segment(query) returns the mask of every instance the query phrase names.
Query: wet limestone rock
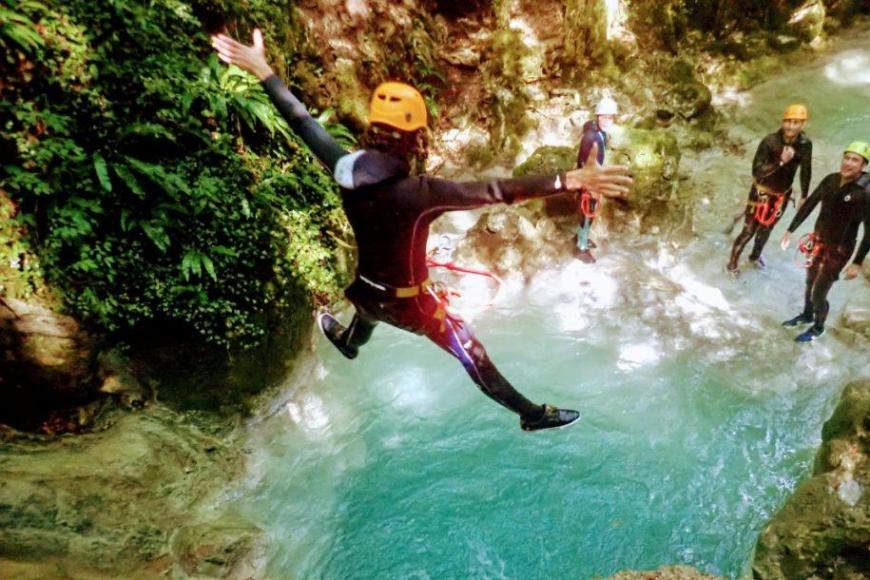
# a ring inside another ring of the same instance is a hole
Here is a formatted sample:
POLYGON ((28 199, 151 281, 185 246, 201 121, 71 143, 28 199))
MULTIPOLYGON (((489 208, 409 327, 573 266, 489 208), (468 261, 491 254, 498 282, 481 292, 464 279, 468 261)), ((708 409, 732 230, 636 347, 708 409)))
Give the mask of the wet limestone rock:
POLYGON ((621 571, 614 575, 607 578, 606 580, 717 580, 721 577, 711 575, 701 572, 694 568, 687 566, 679 565, 677 566, 664 566, 652 571, 621 571))
POLYGON ((807 42, 812 42, 822 35, 825 23, 826 9, 824 3, 820 0, 812 0, 807 2, 794 11, 788 21, 788 27, 792 33, 807 42))
POLYGON ((0 422, 9 422, 17 416, 24 415, 37 406, 56 407, 81 404, 99 396, 98 368, 94 341, 73 319, 40 306, 5 297, 0 304, 0 391, 0 408, 12 413, 0 412, 0 422))
MULTIPOLYGON (((600 221, 611 231, 661 234, 690 232, 693 207, 691 194, 681 189, 678 173, 681 154, 675 137, 667 131, 622 127, 613 132, 606 163, 628 165, 636 178, 628 211, 613 202, 603 204, 600 221)), ((570 170, 576 165, 576 148, 546 146, 538 149, 523 163, 514 170, 513 176, 538 175, 570 170)), ((576 207, 571 194, 549 198, 541 202, 546 214, 558 222, 573 225, 575 221, 576 207)), ((535 204, 526 204, 534 209, 535 204)))
POLYGON ((538 215, 523 208, 505 208, 499 207, 484 213, 475 225, 468 231, 457 247, 453 256, 456 262, 464 266, 481 267, 501 277, 519 274, 527 279, 560 259, 569 248, 570 240, 560 234, 556 226, 549 218, 538 215))
POLYGON ((684 233, 690 231, 693 211, 692 199, 688 192, 681 190, 678 173, 681 154, 675 137, 667 131, 625 128, 613 133, 608 163, 629 165, 634 175, 635 182, 631 195, 631 209, 624 218, 622 211, 615 209, 616 204, 605 204, 601 214, 615 231, 634 231, 641 234, 679 232, 684 233))
POLYGON ((77 577, 126 577, 130 578, 185 577, 253 577, 266 541, 261 531, 244 520, 222 514, 213 503, 242 467, 234 438, 223 432, 209 433, 185 418, 158 406, 139 413, 121 415, 103 432, 49 439, 8 434, 0 448, 0 570, 16 570, 16 578, 39 577, 40 569, 53 578, 62 570, 77 577), (46 563, 53 563, 53 571, 44 569, 46 563))
POLYGON ((870 309, 854 306, 847 306, 841 317, 840 323, 840 327, 848 331, 864 338, 870 340, 870 309))
POLYGON ((870 379, 864 379, 847 386, 833 415, 824 425, 822 433, 823 442, 815 460, 812 478, 800 484, 794 494, 764 529, 757 543, 753 567, 753 577, 766 579, 821 578, 867 578, 870 573, 870 495, 867 491, 870 479, 870 379))

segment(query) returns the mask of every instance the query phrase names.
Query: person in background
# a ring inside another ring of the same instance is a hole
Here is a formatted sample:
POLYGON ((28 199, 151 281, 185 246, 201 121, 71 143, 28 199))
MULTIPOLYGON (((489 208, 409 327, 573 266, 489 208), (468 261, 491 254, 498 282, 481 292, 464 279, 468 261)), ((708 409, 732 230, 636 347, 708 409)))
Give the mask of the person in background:
POLYGON ((812 143, 803 131, 808 115, 807 107, 800 104, 792 104, 785 109, 780 130, 764 138, 759 145, 752 163, 753 183, 748 197, 743 228, 733 243, 729 261, 726 267, 728 272, 735 276, 739 274, 738 262, 743 249, 750 240, 755 237, 753 249, 749 257, 750 261, 761 267, 765 265, 762 252, 771 232, 782 216, 792 193, 792 185, 795 175, 800 167, 801 200, 798 208, 807 197, 810 188, 812 155, 812 143))
POLYGON ((796 337, 797 342, 811 342, 822 335, 829 310, 827 295, 841 271, 846 266, 845 279, 852 279, 857 276, 870 246, 870 190, 864 176, 870 159, 870 144, 863 142, 854 142, 844 150, 840 170, 825 177, 798 211, 781 241, 783 251, 788 248, 792 234, 820 203, 821 207, 812 236, 811 261, 807 272, 804 309, 799 315, 782 323, 787 327, 793 327, 803 324, 813 324, 810 328, 796 337), (864 223, 863 239, 851 264, 846 267, 855 249, 859 226, 864 223))
POLYGON ((586 188, 600 195, 623 198, 632 182, 625 166, 601 167, 595 162, 596 147, 589 153, 593 160, 581 169, 557 175, 461 183, 413 173, 412 167, 422 168, 428 152, 427 111, 422 95, 411 86, 389 81, 378 86, 371 97, 368 129, 363 138, 364 149, 351 153, 342 148, 315 120, 268 65, 261 33, 256 29, 250 47, 223 35, 213 36, 212 43, 222 61, 235 65, 257 76, 279 112, 332 174, 341 188, 343 206, 355 235, 358 254, 357 273, 346 294, 356 311, 348 328, 341 325, 330 313, 322 312, 317 319, 322 332, 345 357, 354 359, 380 321, 426 337, 459 360, 471 378, 485 395, 520 416, 521 429, 531 431, 561 427, 577 421, 579 412, 531 402, 504 378, 489 358, 487 352, 464 321, 448 311, 444 295, 431 284, 426 261, 426 248, 430 224, 444 212, 500 203, 510 203, 586 188))
MULTIPOLYGON (((594 146, 597 150, 597 163, 603 165, 609 141, 608 131, 613 127, 618 109, 617 104, 610 96, 605 96, 598 103, 595 110, 595 119, 585 122, 577 159, 577 168, 583 168, 594 146)), ((579 223, 577 234, 577 245, 575 249, 575 256, 585 263, 595 263, 596 261, 590 250, 596 248, 596 244, 589 238, 589 233, 600 202, 600 195, 585 188, 578 194, 579 223)))

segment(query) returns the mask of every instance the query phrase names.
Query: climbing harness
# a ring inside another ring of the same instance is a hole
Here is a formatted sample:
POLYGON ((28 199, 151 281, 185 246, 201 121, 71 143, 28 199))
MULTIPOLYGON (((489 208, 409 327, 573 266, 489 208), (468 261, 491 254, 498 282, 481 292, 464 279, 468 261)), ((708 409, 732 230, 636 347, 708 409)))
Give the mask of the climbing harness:
POLYGON ((792 190, 783 193, 775 191, 756 182, 754 186, 759 195, 759 200, 754 203, 754 217, 763 227, 769 227, 783 214, 785 201, 792 190))
POLYGON ((797 248, 800 254, 803 254, 804 258, 801 262, 799 257, 797 261, 802 268, 809 268, 811 267, 816 256, 820 253, 822 246, 814 232, 809 232, 800 238, 797 248))

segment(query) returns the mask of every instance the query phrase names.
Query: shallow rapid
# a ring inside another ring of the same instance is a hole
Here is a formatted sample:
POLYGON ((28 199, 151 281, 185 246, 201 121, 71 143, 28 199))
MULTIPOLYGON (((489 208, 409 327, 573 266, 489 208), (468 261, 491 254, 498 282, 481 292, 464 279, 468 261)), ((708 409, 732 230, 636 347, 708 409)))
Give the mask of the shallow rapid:
MULTIPOLYGON (((746 268, 738 281, 723 274, 732 238, 721 231, 746 200, 751 157, 760 138, 776 129, 782 108, 790 101, 805 101, 813 116, 807 130, 815 145, 813 185, 838 168, 841 149, 852 140, 870 139, 870 35, 828 60, 783 76, 745 94, 733 135, 747 143, 743 157, 722 157, 708 152, 682 165, 699 189, 695 241, 681 249, 649 237, 630 243, 600 239, 599 262, 591 267, 566 259, 525 287, 511 280, 495 304, 474 315, 473 326, 500 370, 531 399, 579 409, 583 419, 568 430, 527 434, 520 431, 517 419, 480 394, 457 362, 426 340, 381 324, 357 360, 347 361, 322 338, 317 339, 318 375, 314 383, 289 386, 280 404, 250 427, 250 478, 238 492, 237 507, 266 530, 273 541, 268 570, 275 578, 582 578, 681 563, 735 579, 746 572, 760 528, 809 472, 822 429, 846 381, 870 374, 866 344, 849 340, 848 333, 831 332, 811 346, 797 346, 780 322, 800 312, 804 274, 793 251, 781 252, 777 243, 795 212, 790 208, 767 244, 767 270, 746 268)), ((867 280, 839 281, 831 292, 831 327, 847 306, 870 306, 867 280)), ((814 214, 799 232, 811 230, 814 214)))

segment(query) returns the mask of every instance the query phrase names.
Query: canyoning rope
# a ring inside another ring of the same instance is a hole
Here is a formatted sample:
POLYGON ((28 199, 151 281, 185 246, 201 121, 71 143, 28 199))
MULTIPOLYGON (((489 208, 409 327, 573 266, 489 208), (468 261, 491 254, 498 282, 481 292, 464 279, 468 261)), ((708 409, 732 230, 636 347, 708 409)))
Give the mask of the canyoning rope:
MULTIPOLYGON (((486 308, 495 303, 499 296, 504 283, 499 276, 485 269, 473 268, 459 265, 449 259, 452 249, 452 242, 447 235, 441 237, 440 244, 431 250, 427 256, 426 264, 428 268, 440 268, 454 273, 475 275, 488 278, 496 282, 495 292, 483 307, 486 308), (446 256, 448 260, 439 260, 435 256, 446 256)), ((447 310, 449 306, 450 297, 458 297, 463 294, 458 290, 451 288, 442 282, 436 282, 428 292, 447 310)))
POLYGON ((592 220, 597 216, 598 204, 597 202, 589 192, 584 190, 580 196, 580 208, 581 212, 587 220, 592 220))
POLYGON ((580 193, 580 200, 579 204, 580 210, 584 218, 583 223, 578 236, 578 247, 582 250, 586 250, 588 245, 588 236, 591 228, 592 220, 597 216, 598 204, 596 199, 587 191, 585 190, 580 193))
MULTIPOLYGON (((492 297, 485 306, 488 307, 494 303, 498 297, 504 282, 499 276, 487 270, 460 266, 451 261, 449 262, 437 262, 430 258, 427 261, 427 267, 434 268, 440 268, 457 273, 476 275, 486 277, 492 280, 496 283, 496 291, 492 297)), ((449 299, 449 296, 462 296, 461 292, 448 287, 444 283, 439 283, 435 286, 441 286, 445 289, 436 288, 436 292, 444 296, 445 300, 449 299)))

